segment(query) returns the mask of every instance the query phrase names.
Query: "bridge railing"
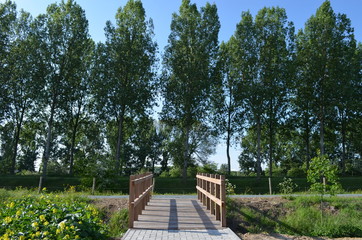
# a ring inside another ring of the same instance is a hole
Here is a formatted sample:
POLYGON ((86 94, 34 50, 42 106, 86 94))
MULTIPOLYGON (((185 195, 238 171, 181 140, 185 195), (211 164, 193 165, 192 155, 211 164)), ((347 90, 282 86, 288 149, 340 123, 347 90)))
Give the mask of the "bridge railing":
POLYGON ((224 175, 209 174, 203 173, 199 173, 196 175, 197 183, 196 188, 197 190, 198 200, 202 202, 204 206, 206 206, 207 210, 210 210, 211 214, 216 216, 216 220, 221 220, 221 227, 226 227, 226 196, 225 179, 224 175))
POLYGON ((134 221, 137 221, 139 216, 145 208, 145 207, 150 200, 153 189, 154 184, 153 183, 153 173, 143 173, 145 174, 133 175, 130 176, 129 197, 129 228, 133 228, 134 224, 134 221))

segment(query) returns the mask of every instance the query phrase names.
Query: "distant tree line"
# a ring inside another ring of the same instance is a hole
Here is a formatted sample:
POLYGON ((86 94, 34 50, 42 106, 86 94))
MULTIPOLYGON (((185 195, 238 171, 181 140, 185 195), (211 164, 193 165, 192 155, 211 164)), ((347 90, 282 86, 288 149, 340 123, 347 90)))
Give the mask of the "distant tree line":
POLYGON ((106 42, 96 43, 91 39, 84 10, 73 0, 63 1, 49 5, 46 12, 34 18, 24 10, 18 11, 14 2, 8 0, 0 5, 0 174, 11 174, 23 171, 35 172, 35 162, 40 159, 40 172, 45 176, 52 173, 88 176, 108 176, 130 174, 145 168, 154 171, 157 164, 165 174, 173 165, 185 178, 200 163, 214 171, 215 166, 209 162, 208 157, 215 152, 216 145, 222 138, 226 143, 227 158, 221 167, 224 172, 230 174, 230 148, 232 144, 240 145, 242 150, 239 157, 240 170, 246 175, 281 174, 300 175, 302 169, 308 169, 310 160, 318 153, 327 154, 333 163, 338 164, 341 174, 361 174, 362 164, 362 45, 356 41, 351 23, 346 14, 336 14, 327 0, 306 23, 304 28, 296 33, 283 8, 262 8, 254 18, 250 12, 243 12, 234 34, 229 41, 219 43, 218 36, 220 25, 216 5, 208 3, 200 9, 188 0, 183 0, 178 13, 172 15, 171 32, 160 60, 154 36, 152 19, 147 19, 141 0, 130 0, 116 12, 114 24, 108 21, 105 27, 106 42), (155 116, 154 107, 162 102, 162 110, 158 120, 155 116), (262 170, 263 163, 268 167, 267 171, 262 170))

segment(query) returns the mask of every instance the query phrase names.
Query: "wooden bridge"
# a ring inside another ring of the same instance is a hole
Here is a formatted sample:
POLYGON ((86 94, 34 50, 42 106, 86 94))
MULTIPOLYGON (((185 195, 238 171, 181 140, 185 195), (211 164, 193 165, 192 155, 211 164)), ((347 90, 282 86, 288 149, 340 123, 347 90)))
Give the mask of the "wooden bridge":
POLYGON ((181 199, 152 199, 151 196, 154 183, 152 179, 153 175, 150 173, 146 174, 130 176, 129 214, 129 227, 137 229, 160 229, 169 230, 192 229, 221 229, 226 227, 226 213, 225 200, 226 196, 225 187, 225 178, 223 175, 201 174, 197 174, 197 184, 196 188, 198 197, 198 200, 185 197, 181 199))

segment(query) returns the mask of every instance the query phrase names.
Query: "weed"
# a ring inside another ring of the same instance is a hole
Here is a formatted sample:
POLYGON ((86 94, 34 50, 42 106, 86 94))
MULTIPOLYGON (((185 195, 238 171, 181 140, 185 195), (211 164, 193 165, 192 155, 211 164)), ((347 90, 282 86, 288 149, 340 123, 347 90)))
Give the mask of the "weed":
POLYGON ((129 218, 128 209, 122 209, 112 215, 110 219, 108 224, 109 228, 109 233, 110 231, 111 236, 115 237, 119 237, 121 236, 127 231, 128 227, 128 220, 129 218))

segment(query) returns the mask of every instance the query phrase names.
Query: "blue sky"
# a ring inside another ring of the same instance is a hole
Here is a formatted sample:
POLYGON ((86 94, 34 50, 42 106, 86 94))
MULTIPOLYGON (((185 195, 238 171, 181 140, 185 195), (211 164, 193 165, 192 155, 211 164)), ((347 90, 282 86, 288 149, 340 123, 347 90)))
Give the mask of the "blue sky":
MULTIPOLYGON (((220 41, 227 41, 234 32, 237 24, 240 20, 241 12, 249 10, 254 15, 263 7, 279 6, 286 9, 287 14, 289 21, 293 21, 297 30, 303 28, 307 19, 313 15, 324 0, 210 0, 209 3, 216 3, 221 24, 219 39, 220 41)), ((93 39, 97 42, 105 40, 104 33, 105 22, 110 19, 113 23, 117 9, 126 4, 127 0, 75 0, 85 10, 87 18, 89 22, 89 30, 93 39)), ((153 19, 154 25, 155 39, 159 46, 159 50, 162 54, 164 48, 167 43, 167 39, 170 32, 170 26, 172 13, 177 12, 182 0, 142 0, 147 16, 153 19)), ((358 41, 362 41, 362 0, 331 0, 331 5, 336 13, 345 13, 350 18, 355 31, 355 36, 358 41)), ((53 0, 14 0, 18 8, 30 12, 34 17, 41 13, 45 13, 48 5, 55 2, 60 2, 53 0)), ((221 143, 217 148, 217 153, 210 159, 220 164, 226 162, 225 145, 221 143)), ((232 170, 238 170, 237 157, 240 151, 236 146, 231 150, 232 158, 232 170)), ((198 7, 204 6, 207 0, 191 0, 192 3, 196 3, 198 7)), ((1 4, 6 0, 0 0, 1 4)))

